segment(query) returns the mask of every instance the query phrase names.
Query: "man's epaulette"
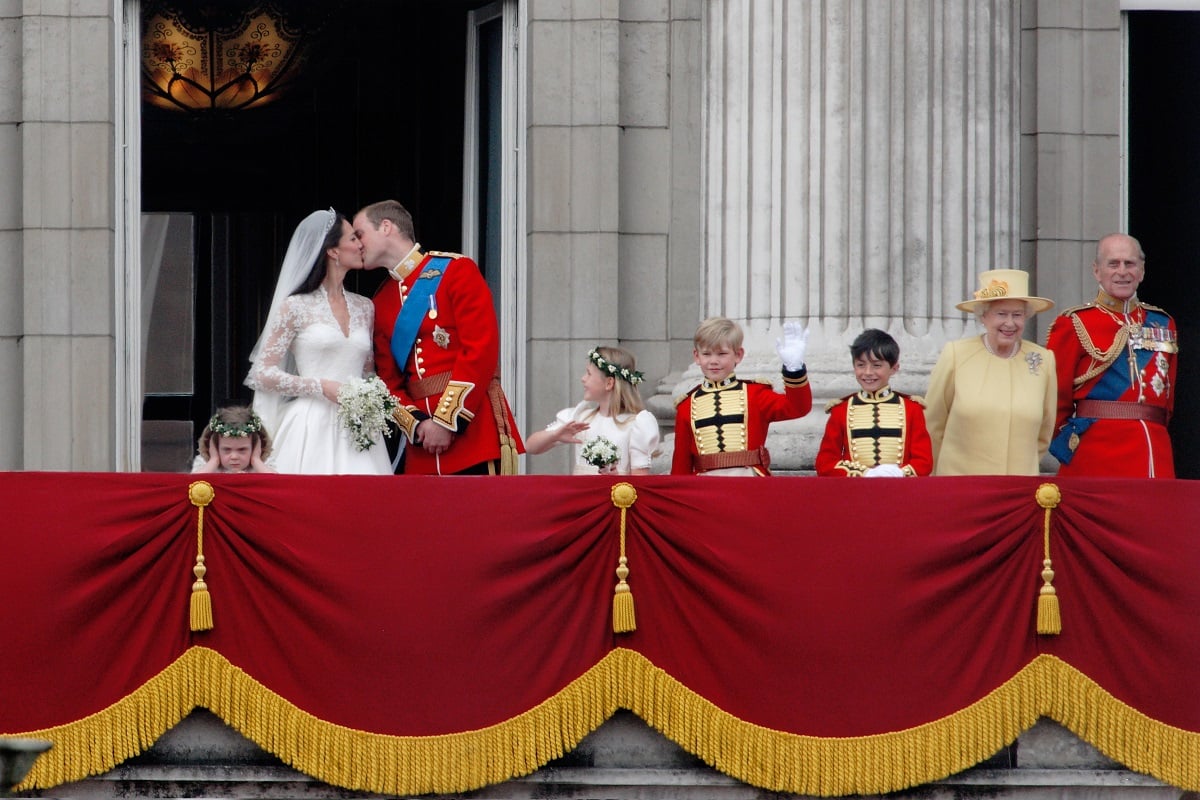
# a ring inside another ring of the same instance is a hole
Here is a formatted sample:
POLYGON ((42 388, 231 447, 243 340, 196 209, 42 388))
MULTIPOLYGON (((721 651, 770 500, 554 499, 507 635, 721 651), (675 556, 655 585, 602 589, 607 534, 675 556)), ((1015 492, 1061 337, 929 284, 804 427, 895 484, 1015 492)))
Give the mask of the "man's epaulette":
POLYGON ((1095 303, 1088 303, 1074 306, 1061 310, 1058 315, 1061 316, 1066 316, 1075 314, 1086 309, 1095 307, 1095 303))
POLYGON ((741 379, 743 383, 752 383, 761 384, 774 387, 774 384, 772 380, 767 378, 749 378, 747 379, 741 379))
POLYGON ((427 251, 427 255, 437 257, 444 257, 452 259, 466 258, 463 254, 451 252, 430 250, 432 251, 427 251))
POLYGON ((846 402, 857 393, 851 393, 839 398, 829 400, 825 405, 825 413, 831 413, 834 408, 842 403, 846 402))
POLYGON ((1145 308, 1162 314, 1166 316, 1170 317, 1170 314, 1160 307, 1150 304, 1144 302, 1140 304, 1145 308))
POLYGON ((919 395, 912 395, 901 393, 897 393, 915 403, 923 408, 926 407, 926 401, 924 397, 919 395))

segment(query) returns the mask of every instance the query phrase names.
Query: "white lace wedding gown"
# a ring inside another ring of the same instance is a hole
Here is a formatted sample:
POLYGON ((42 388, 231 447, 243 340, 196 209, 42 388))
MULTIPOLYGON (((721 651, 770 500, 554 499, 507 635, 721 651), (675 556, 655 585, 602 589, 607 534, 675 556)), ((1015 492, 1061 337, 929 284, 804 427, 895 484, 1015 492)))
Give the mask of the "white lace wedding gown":
POLYGON ((254 405, 272 437, 272 453, 267 461, 281 473, 318 474, 391 474, 390 461, 381 435, 368 450, 358 451, 337 416, 338 407, 323 396, 320 381, 324 378, 344 382, 374 374, 371 342, 374 310, 370 299, 346 291, 349 314, 349 335, 345 334, 334 317, 325 288, 319 287, 315 292, 287 297, 245 382, 256 391, 254 405))

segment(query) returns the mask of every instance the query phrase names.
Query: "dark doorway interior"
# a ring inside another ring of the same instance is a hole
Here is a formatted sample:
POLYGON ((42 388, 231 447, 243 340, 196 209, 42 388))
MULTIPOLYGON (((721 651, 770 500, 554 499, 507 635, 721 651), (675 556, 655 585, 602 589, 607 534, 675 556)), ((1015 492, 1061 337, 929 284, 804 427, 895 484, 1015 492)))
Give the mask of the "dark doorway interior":
MULTIPOLYGON (((273 290, 279 265, 293 227, 312 210, 332 206, 349 215, 366 203, 385 198, 398 199, 415 215, 418 239, 434 249, 457 250, 461 241, 465 56, 467 11, 485 4, 480 0, 357 0, 321 3, 330 11, 313 40, 309 60, 294 86, 271 105, 236 112, 192 115, 143 105, 142 134, 143 211, 183 213, 193 217, 195 288, 194 380, 187 390, 147 395, 143 405, 144 421, 190 421, 193 435, 205 425, 214 405, 224 398, 250 396, 242 381, 273 290)), ((385 275, 380 270, 348 277, 347 288, 370 297, 385 275)), ((145 469, 179 469, 177 452, 145 469)))
POLYGON ((1200 149, 1195 145, 1200 119, 1200 12, 1129 12, 1129 232, 1140 240, 1147 255, 1147 275, 1138 294, 1148 302, 1164 307, 1175 318, 1181 343, 1174 418, 1170 425, 1178 477, 1200 478, 1200 421, 1188 400, 1200 392, 1200 294, 1192 262, 1200 251, 1200 149))

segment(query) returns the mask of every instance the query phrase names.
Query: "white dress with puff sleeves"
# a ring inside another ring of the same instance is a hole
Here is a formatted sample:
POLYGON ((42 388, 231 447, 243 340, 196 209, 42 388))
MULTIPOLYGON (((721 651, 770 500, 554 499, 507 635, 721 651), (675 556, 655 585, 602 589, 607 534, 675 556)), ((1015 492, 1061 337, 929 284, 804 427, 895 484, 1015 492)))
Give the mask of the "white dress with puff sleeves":
MULTIPOLYGON (((623 414, 616 418, 599 415, 596 402, 584 401, 573 408, 560 411, 554 422, 547 426, 546 430, 555 431, 570 422, 585 422, 590 427, 578 437, 585 443, 592 439, 603 436, 615 444, 620 455, 616 470, 621 474, 629 474, 634 469, 650 469, 652 456, 658 448, 660 436, 657 421, 653 414, 645 410, 632 414, 623 414)), ((598 474, 598 468, 584 461, 582 455, 583 445, 573 445, 573 474, 598 474)))

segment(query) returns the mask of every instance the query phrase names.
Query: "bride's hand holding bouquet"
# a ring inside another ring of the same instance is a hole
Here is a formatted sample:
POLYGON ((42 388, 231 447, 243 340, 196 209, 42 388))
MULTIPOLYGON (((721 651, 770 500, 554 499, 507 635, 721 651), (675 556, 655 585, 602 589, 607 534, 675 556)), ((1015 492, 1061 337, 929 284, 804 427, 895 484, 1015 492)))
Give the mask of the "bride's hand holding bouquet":
POLYGON ((337 391, 338 419, 350 434, 352 442, 357 450, 368 450, 380 436, 392 437, 392 414, 399 405, 378 375, 362 379, 356 379, 341 384, 337 391))

